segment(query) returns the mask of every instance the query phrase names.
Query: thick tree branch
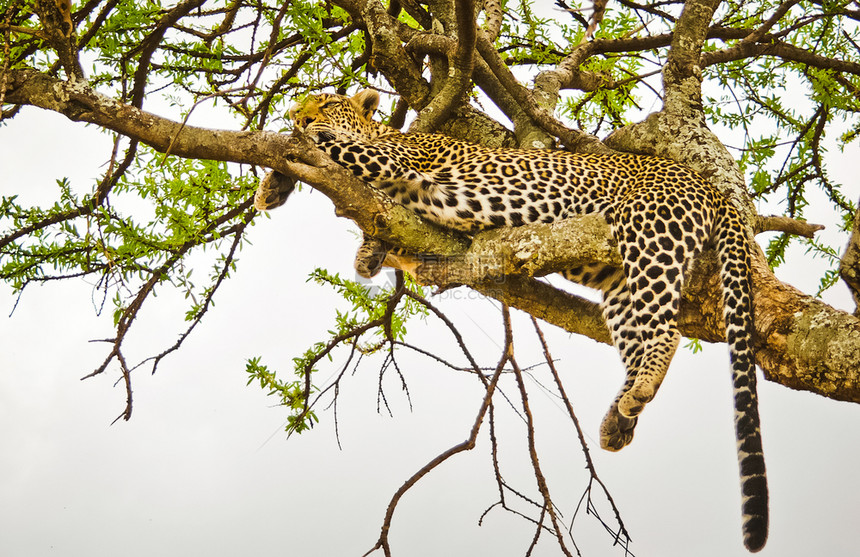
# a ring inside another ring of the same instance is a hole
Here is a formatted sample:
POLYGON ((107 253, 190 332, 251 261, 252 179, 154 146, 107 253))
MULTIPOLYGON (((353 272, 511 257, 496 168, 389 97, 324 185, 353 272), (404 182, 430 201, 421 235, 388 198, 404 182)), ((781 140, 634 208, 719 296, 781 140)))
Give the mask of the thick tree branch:
POLYGON ((554 107, 557 103, 559 91, 563 89, 575 89, 587 92, 594 91, 607 84, 609 80, 608 76, 579 69, 583 62, 596 53, 595 42, 583 42, 576 46, 571 53, 552 69, 543 71, 535 77, 535 94, 542 96, 542 105, 554 107))
MULTIPOLYGON (((511 71, 503 62, 494 46, 484 37, 479 37, 477 43, 478 51, 488 67, 508 93, 519 105, 529 117, 551 136, 558 137, 567 148, 573 151, 605 151, 605 147, 595 138, 577 130, 572 130, 561 123, 544 107, 540 106, 530 91, 520 84, 511 71)), ((536 144, 527 142, 521 146, 528 148, 545 148, 549 146, 539 140, 536 144)))
POLYGON ((486 39, 492 42, 497 39, 504 20, 504 13, 501 4, 501 0, 485 0, 483 9, 485 14, 485 22, 482 31, 486 39))
MULTIPOLYGON (((514 97, 510 95, 482 58, 476 57, 473 72, 473 78, 475 82, 481 89, 514 124, 514 131, 520 145, 532 145, 536 143, 542 145, 548 145, 551 141, 550 137, 541 129, 536 126, 514 97), (530 139, 534 133, 538 136, 530 139)), ((453 57, 456 44, 450 38, 430 33, 421 33, 411 28, 401 27, 401 37, 406 43, 406 47, 409 52, 416 54, 426 54, 449 57, 453 57)))
POLYGON ((597 303, 566 292, 537 279, 514 276, 505 277, 503 281, 490 280, 471 282, 469 287, 487 296, 491 297, 572 333, 583 335, 605 344, 611 344, 611 338, 597 303))
POLYGON ((382 72, 402 97, 408 102, 409 106, 419 110, 427 104, 430 91, 429 85, 422 75, 422 68, 410 57, 399 36, 399 31, 402 25, 386 11, 385 7, 379 1, 353 0, 337 0, 333 3, 345 9, 353 19, 362 23, 367 30, 367 35, 372 41, 373 65, 382 72))
POLYGON ((307 140, 270 132, 236 131, 218 130, 186 126, 116 101, 98 93, 81 83, 68 83, 31 70, 10 71, 9 102, 31 105, 60 113, 72 120, 92 123, 144 142, 159 151, 183 157, 254 164, 268 167, 313 185, 334 201, 339 214, 353 220, 368 233, 399 244, 415 252, 434 252, 444 254, 462 251, 468 243, 462 237, 438 227, 422 226, 423 221, 412 212, 396 204, 381 193, 369 187, 326 157, 307 140))
POLYGON ((455 107, 463 103, 472 83, 471 77, 474 65, 475 44, 477 35, 474 4, 472 0, 460 0, 455 3, 455 11, 457 23, 458 39, 455 55, 448 60, 449 73, 441 90, 426 107, 422 108, 410 129, 414 131, 432 132, 448 119, 455 107))
POLYGON ((57 53, 60 62, 70 80, 83 79, 84 75, 78 56, 77 40, 70 11, 71 5, 69 1, 38 0, 33 3, 33 8, 38 15, 44 30, 44 35, 57 53))
POLYGON ((683 11, 676 24, 669 53, 663 70, 664 92, 664 111, 673 112, 692 110, 701 111, 701 70, 699 63, 702 48, 711 20, 720 0, 691 0, 685 3, 683 11))
MULTIPOLYGON (((543 229, 534 226, 490 231, 477 235, 473 248, 460 257, 450 258, 418 268, 418 278, 444 286, 463 284, 569 331, 586 335, 602 342, 610 342, 596 303, 563 292, 529 277, 528 273, 545 274, 587 262, 618 265, 617 253, 606 248, 610 245, 608 226, 586 217, 574 219, 543 229), (499 277, 500 268, 515 270, 519 268, 521 273, 499 277), (497 266, 475 264, 493 260, 502 262, 497 266), (510 246, 518 246, 521 251, 512 258, 510 246), (555 252, 557 241, 559 257, 547 256, 555 252), (488 246, 500 246, 497 253, 488 246)), ((807 390, 835 399, 860 403, 860 320, 780 282, 770 271, 759 252, 754 259, 753 279, 758 362, 768 379, 796 389, 807 390)), ((716 253, 707 249, 694 264, 684 285, 679 327, 683 335, 713 342, 724 342, 725 334, 722 318, 722 299, 716 253)))

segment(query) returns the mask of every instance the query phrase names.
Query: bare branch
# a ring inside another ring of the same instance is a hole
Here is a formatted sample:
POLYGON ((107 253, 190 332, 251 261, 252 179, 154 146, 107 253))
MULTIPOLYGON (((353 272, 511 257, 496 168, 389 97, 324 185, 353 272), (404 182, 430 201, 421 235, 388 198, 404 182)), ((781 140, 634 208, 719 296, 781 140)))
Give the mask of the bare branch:
POLYGON ((488 383, 478 368, 474 369, 486 387, 486 392, 469 435, 466 440, 450 448, 434 458, 409 478, 394 494, 387 509, 379 539, 373 547, 366 553, 364 557, 381 548, 386 556, 390 557, 391 553, 388 536, 394 512, 399 501, 406 492, 428 473, 456 454, 473 449, 476 443, 478 434, 491 402, 497 384, 505 365, 510 359, 512 355, 512 339, 506 335, 503 353, 491 379, 488 383))
POLYGON ((532 322, 544 352, 545 360, 550 370, 559 393, 576 431, 591 478, 586 493, 589 500, 592 482, 597 482, 611 506, 618 526, 616 537, 616 542, 621 542, 626 548, 631 539, 613 499, 606 486, 598 475, 586 442, 585 437, 569 398, 567 396, 552 357, 549 351, 549 347, 537 320, 532 316, 532 322))
POLYGON ((814 224, 784 216, 770 215, 772 216, 758 216, 753 227, 755 234, 770 231, 777 231, 809 238, 814 237, 815 233, 825 228, 825 225, 814 224))
POLYGON ((829 69, 854 75, 860 75, 860 63, 829 58, 812 53, 796 46, 775 40, 767 42, 765 37, 765 42, 740 44, 733 48, 703 54, 701 61, 702 67, 718 64, 730 61, 765 56, 772 56, 786 60, 797 62, 816 68, 829 69))
MULTIPOLYGON (((528 396, 522 376, 522 372, 518 366, 511 349, 510 360, 520 393, 521 402, 527 422, 527 435, 529 452, 536 481, 544 502, 542 510, 549 514, 559 547, 567 557, 573 557, 567 548, 564 539, 564 533, 559 523, 546 479, 540 467, 535 440, 535 425, 528 401, 528 396)), ((510 329, 510 318, 507 306, 502 307, 506 329, 510 329)), ((540 532, 540 527, 535 535, 535 542, 540 532)))

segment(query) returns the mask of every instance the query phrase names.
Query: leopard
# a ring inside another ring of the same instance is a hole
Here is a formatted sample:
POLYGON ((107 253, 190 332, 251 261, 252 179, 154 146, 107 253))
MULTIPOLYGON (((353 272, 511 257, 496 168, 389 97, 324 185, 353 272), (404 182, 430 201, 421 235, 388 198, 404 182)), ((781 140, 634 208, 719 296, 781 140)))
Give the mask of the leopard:
MULTIPOLYGON (((738 209, 718 189, 690 167, 666 158, 632 153, 576 153, 561 149, 492 148, 435 133, 405 133, 374 119, 381 97, 371 88, 349 96, 325 93, 311 94, 288 111, 295 128, 346 170, 430 222, 471 236, 485 229, 555 222, 580 215, 599 214, 608 222, 622 265, 587 264, 560 272, 567 279, 602 292, 600 309, 625 370, 625 379, 600 426, 600 447, 614 452, 630 444, 641 412, 654 397, 679 345, 678 315, 685 273, 706 246, 717 252, 734 399, 734 416, 742 500, 743 543, 751 553, 764 547, 768 533, 768 491, 759 418, 754 341, 751 238, 738 209)), ((391 246, 367 236, 357 258, 357 272, 370 276, 389 263, 384 254, 391 246)))

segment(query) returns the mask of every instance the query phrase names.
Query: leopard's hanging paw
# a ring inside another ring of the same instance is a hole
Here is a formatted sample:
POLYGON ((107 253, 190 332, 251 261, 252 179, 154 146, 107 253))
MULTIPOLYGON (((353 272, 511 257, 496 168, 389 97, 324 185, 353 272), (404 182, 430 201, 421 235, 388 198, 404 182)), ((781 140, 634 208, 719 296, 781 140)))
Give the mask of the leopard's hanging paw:
POLYGON ((629 418, 624 416, 619 413, 617 404, 613 404, 603 420, 600 430, 600 444, 603 449, 611 451, 618 451, 632 442, 634 434, 634 429, 639 418, 629 418))
POLYGON ((379 239, 364 235, 362 243, 358 249, 355 257, 354 266, 357 274, 361 277, 369 279, 378 274, 383 264, 390 249, 390 245, 379 239))
POLYGON ((293 178, 276 171, 272 170, 261 180, 254 197, 254 207, 259 211, 268 211, 276 208, 284 204, 289 196, 294 191, 296 182, 293 178))

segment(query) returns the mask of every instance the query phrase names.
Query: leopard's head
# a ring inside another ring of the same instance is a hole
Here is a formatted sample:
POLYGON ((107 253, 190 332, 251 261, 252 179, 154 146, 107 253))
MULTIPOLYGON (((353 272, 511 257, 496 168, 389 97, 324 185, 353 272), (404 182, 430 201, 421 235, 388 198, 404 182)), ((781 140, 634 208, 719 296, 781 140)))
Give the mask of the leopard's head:
POLYGON ((328 135, 355 137, 367 137, 373 135, 374 123, 372 117, 379 103, 379 94, 372 90, 366 89, 351 97, 333 94, 320 94, 308 96, 304 101, 293 106, 290 110, 290 117, 295 124, 296 129, 309 135, 314 138, 324 137, 328 135))

